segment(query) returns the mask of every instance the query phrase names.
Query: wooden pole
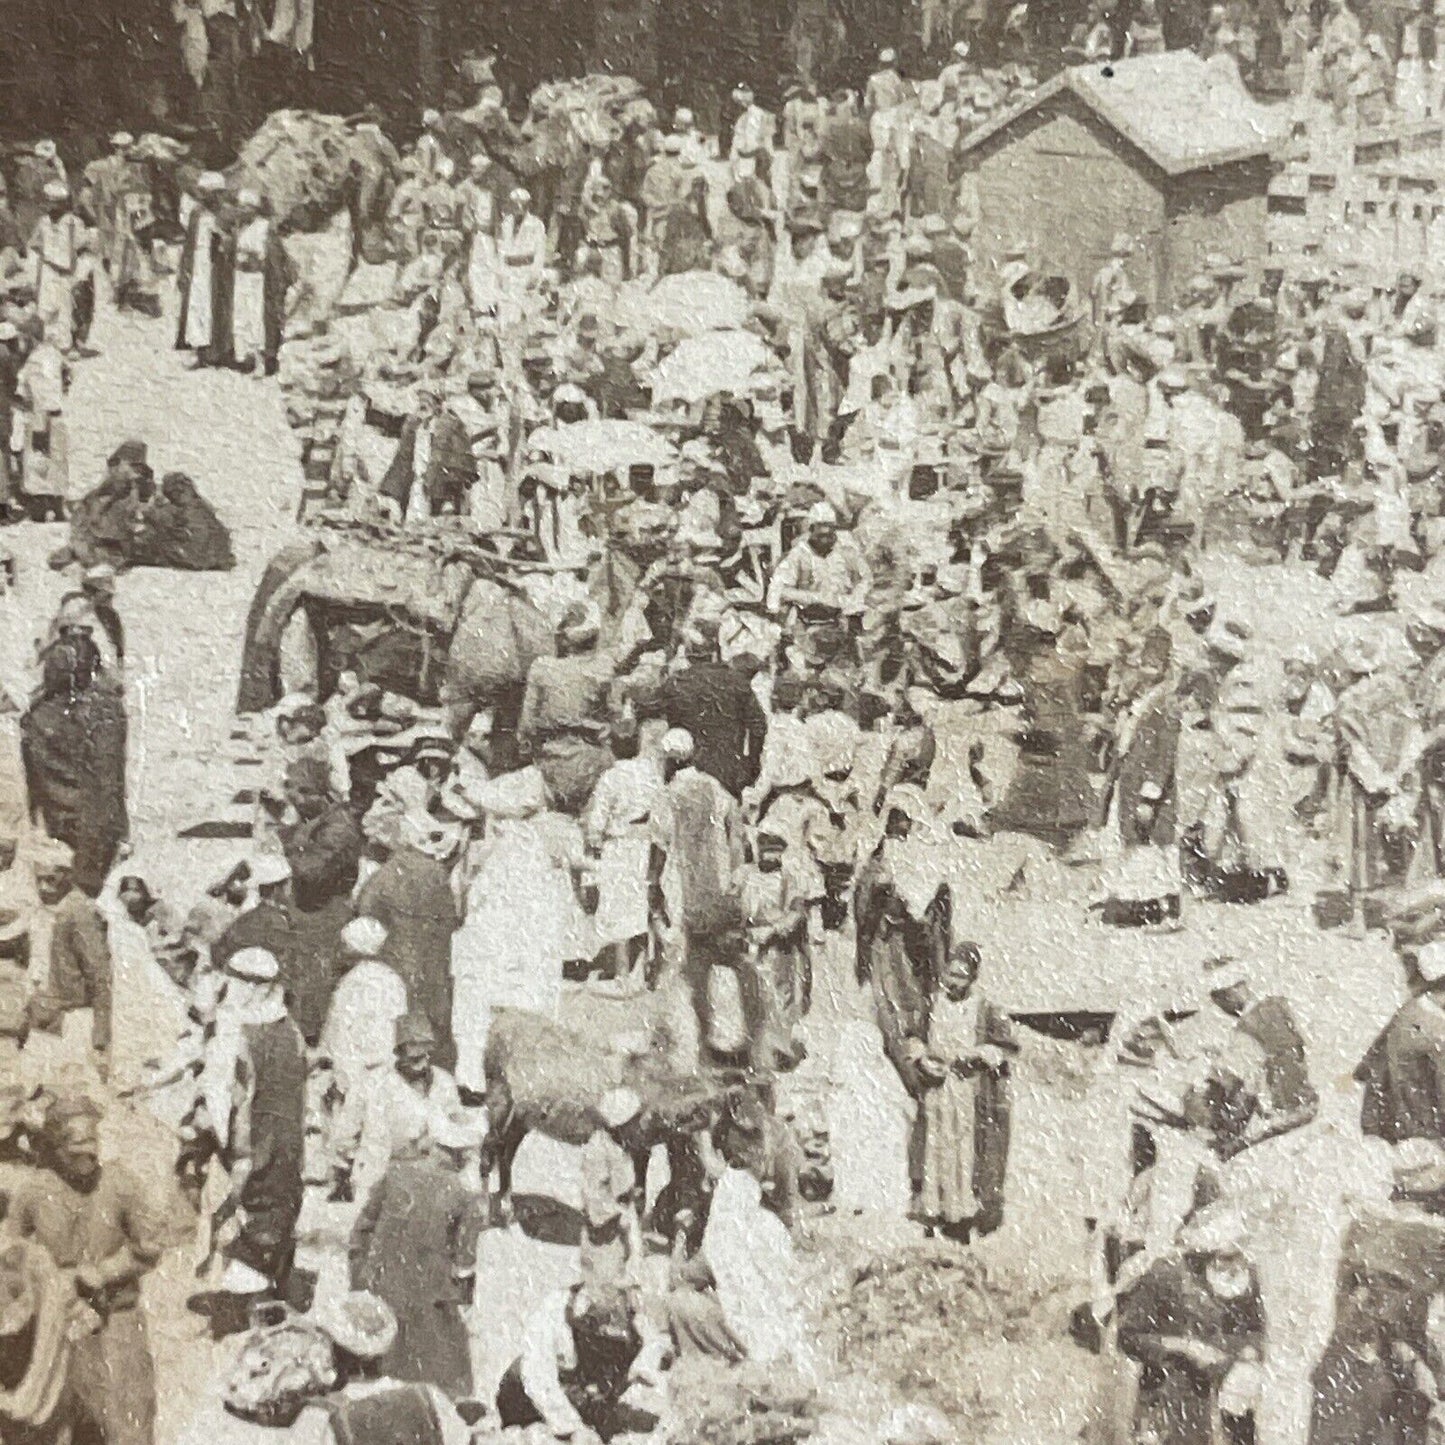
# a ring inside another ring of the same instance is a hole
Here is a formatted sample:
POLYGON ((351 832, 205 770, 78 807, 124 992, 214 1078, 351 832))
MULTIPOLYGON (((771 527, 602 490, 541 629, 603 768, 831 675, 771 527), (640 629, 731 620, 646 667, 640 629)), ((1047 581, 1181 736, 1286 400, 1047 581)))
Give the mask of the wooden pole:
POLYGON ((422 106, 438 106, 442 100, 444 50, 443 46, 441 0, 416 0, 418 81, 422 106))

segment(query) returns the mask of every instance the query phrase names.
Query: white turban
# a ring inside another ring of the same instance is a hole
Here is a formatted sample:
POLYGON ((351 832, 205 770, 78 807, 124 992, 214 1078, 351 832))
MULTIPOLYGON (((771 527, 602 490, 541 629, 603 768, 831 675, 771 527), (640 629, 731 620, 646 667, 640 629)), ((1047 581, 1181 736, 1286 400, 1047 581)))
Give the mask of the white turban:
POLYGON ((341 931, 341 940, 350 953, 363 957, 376 957, 385 944, 388 936, 387 928, 375 917, 361 916, 350 921, 341 931))

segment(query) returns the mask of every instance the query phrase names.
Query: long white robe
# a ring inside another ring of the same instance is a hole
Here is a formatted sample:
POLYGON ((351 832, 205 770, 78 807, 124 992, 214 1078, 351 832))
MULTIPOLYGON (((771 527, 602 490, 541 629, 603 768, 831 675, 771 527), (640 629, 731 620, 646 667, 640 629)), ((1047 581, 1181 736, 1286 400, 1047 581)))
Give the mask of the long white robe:
POLYGON ((185 347, 199 349, 211 345, 213 324, 212 309, 212 267, 211 244, 217 229, 216 218, 208 211, 203 210, 198 218, 190 283, 186 301, 186 325, 183 339, 185 347))
POLYGON ((265 350, 265 265, 270 223, 265 217, 259 217, 246 225, 238 235, 233 304, 233 336, 235 355, 239 361, 261 356, 265 350))
POLYGON ((453 1031, 457 1048, 457 1079, 461 1086, 479 1090, 484 1087, 484 1056, 493 1012, 502 1007, 522 1009, 555 1018, 561 994, 563 964, 569 959, 590 958, 596 950, 572 883, 571 865, 582 852, 575 822, 556 813, 516 819, 491 819, 478 868, 467 891, 464 921, 452 939, 453 1031))
POLYGON ((407 986, 392 968, 371 958, 359 960, 337 984, 320 1038, 321 1051, 330 1059, 343 1095, 351 1093, 371 1070, 390 1067, 394 1051, 396 1022, 408 1011, 407 986))
POLYGON ((589 843, 599 852, 596 874, 598 901, 593 923, 598 946, 626 942, 647 932, 649 924, 649 868, 654 832, 650 819, 661 804, 665 787, 661 773, 654 760, 639 758, 617 762, 598 780, 587 813, 583 827, 589 843))

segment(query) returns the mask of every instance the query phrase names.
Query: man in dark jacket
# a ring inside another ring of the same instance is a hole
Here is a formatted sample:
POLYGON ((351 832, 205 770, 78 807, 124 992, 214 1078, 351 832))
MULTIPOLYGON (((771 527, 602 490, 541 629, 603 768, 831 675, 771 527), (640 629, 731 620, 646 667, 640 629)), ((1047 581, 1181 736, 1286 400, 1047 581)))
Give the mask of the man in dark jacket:
POLYGON ((305 1033, 310 1027, 313 1036, 318 1036, 325 1012, 312 1002, 313 995, 328 994, 334 981, 326 969, 321 983, 314 980, 319 960, 304 952, 291 901, 292 868, 283 856, 266 854, 249 863, 251 880, 256 890, 255 904, 235 918, 211 948, 213 965, 224 970, 231 957, 245 948, 262 948, 278 959, 280 980, 292 1012, 305 1033))
POLYGON ((472 1300, 477 1240, 484 1224, 482 1196, 467 1188, 458 1172, 467 1156, 480 1142, 480 1134, 461 1118, 438 1120, 429 1140, 400 1147, 365 1203, 352 1232, 349 1254, 353 1287, 374 1293, 391 1307, 397 1320, 397 1335, 381 1366, 394 1379, 435 1383, 452 1399, 470 1398, 474 1387, 467 1330, 461 1309, 472 1300))
POLYGON ((393 502, 403 517, 409 514, 432 516, 463 513, 468 493, 477 480, 477 468, 466 427, 454 414, 441 408, 434 393, 422 397, 419 411, 404 424, 400 443, 378 491, 393 502))
POLYGON ((1397 1176, 1397 1190, 1431 1210, 1439 1210, 1445 1200, 1445 939, 1434 939, 1403 950, 1410 995, 1368 1049, 1354 1073, 1363 1088, 1361 1132, 1395 1146, 1419 1139, 1435 1146, 1438 1158, 1397 1176))
POLYGON ((224 1007, 238 1029, 216 1032, 213 1064, 234 1070, 233 1106, 229 1120, 215 1120, 230 1181, 230 1194, 218 1212, 218 1220, 233 1214, 240 1226, 223 1250, 227 1265, 218 1286, 221 1293, 245 1299, 283 1294, 294 1262, 297 1222, 302 1204, 305 1131, 306 1051, 300 1032, 286 1010, 276 958, 262 948, 246 948, 233 955, 226 964, 227 992, 224 1007))
POLYGON ((694 738, 693 765, 717 779, 737 799, 758 777, 768 721, 745 671, 718 659, 715 631, 695 629, 685 643, 686 666, 663 681, 654 694, 639 708, 645 715, 665 718, 670 728, 684 729, 694 738))

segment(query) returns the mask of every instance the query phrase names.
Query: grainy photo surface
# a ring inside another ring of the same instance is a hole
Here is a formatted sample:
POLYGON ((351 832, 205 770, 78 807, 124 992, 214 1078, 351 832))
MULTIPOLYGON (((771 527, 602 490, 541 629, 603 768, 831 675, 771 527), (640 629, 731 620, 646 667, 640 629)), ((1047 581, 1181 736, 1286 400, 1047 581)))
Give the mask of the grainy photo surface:
POLYGON ((0 7, 0 1445, 1441 1445, 1445 1440, 1445 23, 1430 0, 9 0, 0 7))

